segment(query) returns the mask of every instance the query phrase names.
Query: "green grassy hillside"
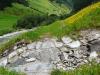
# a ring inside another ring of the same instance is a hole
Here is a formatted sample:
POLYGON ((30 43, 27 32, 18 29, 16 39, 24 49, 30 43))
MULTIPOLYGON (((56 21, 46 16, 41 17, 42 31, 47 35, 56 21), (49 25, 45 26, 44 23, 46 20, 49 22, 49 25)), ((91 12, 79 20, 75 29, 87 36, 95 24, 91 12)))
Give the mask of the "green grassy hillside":
POLYGON ((14 31, 13 26, 12 28, 13 25, 13 23, 14 25, 19 17, 15 16, 8 15, 0 14, 0 35, 4 34, 8 32, 14 31))
POLYGON ((68 7, 64 6, 65 5, 60 6, 60 5, 56 3, 52 3, 48 0, 29 0, 29 7, 30 7, 34 10, 39 11, 41 13, 45 13, 49 15, 51 14, 62 15, 67 14, 69 11, 68 7))
POLYGON ((17 20, 23 16, 27 15, 32 14, 35 16, 36 15, 43 15, 44 14, 49 15, 54 14, 59 16, 64 15, 70 12, 67 6, 62 5, 61 7, 60 5, 56 3, 52 3, 48 0, 28 0, 29 6, 28 7, 21 4, 15 3, 12 4, 12 7, 7 7, 3 10, 0 11, 0 35, 4 35, 2 34, 10 32, 14 30, 13 25, 16 24, 17 20))

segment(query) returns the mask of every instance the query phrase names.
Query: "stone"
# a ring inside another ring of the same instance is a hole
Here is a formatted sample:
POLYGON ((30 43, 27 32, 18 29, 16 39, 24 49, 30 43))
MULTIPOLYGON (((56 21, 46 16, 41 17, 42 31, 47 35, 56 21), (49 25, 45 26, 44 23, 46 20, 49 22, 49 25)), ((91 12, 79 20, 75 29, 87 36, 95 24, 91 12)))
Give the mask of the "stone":
POLYGON ((43 49, 43 50, 39 52, 38 57, 39 55, 39 60, 42 62, 47 62, 52 63, 54 61, 59 61, 60 60, 58 56, 58 51, 60 51, 56 48, 51 48, 49 49, 43 49))
POLYGON ((40 41, 36 43, 36 48, 37 50, 41 48, 42 42, 40 42, 40 41))
POLYGON ((15 50, 19 47, 16 46, 15 45, 13 49, 15 50))
POLYGON ((34 49, 35 49, 36 45, 36 42, 34 42, 32 43, 27 45, 27 47, 29 50, 34 49))
POLYGON ((55 48, 54 42, 51 40, 49 39, 47 40, 42 43, 42 48, 41 46, 42 49, 55 48))
POLYGON ((69 54, 69 50, 65 47, 61 47, 60 50, 67 53, 68 52, 69 54))
POLYGON ((56 47, 59 48, 63 46, 63 43, 61 42, 56 42, 58 41, 54 42, 56 47))
POLYGON ((24 58, 25 58, 29 56, 30 54, 30 52, 25 52, 20 55, 24 58))
POLYGON ((22 48, 18 49, 17 50, 18 54, 20 54, 24 52, 25 50, 22 48))
POLYGON ((90 60, 95 59, 96 59, 98 55, 96 51, 92 52, 91 51, 89 58, 90 60))
POLYGON ((63 53, 65 60, 68 60, 68 56, 70 56, 66 53, 63 53))
POLYGON ((36 60, 36 58, 30 58, 25 61, 27 62, 35 62, 36 60))
POLYGON ((16 56, 17 56, 17 51, 14 51, 8 55, 9 60, 10 59, 16 56))
POLYGON ((95 51, 99 53, 100 51, 100 40, 97 40, 89 42, 89 46, 88 44, 90 51, 95 51))
POLYGON ((78 41, 74 41, 71 43, 67 44, 67 46, 69 46, 71 48, 76 48, 80 47, 81 43, 78 41))
POLYGON ((0 66, 6 66, 8 62, 8 59, 7 58, 3 58, 1 59, 0 60, 0 66))
POLYGON ((72 42, 72 39, 69 37, 63 37, 62 39, 63 43, 68 44, 72 42))

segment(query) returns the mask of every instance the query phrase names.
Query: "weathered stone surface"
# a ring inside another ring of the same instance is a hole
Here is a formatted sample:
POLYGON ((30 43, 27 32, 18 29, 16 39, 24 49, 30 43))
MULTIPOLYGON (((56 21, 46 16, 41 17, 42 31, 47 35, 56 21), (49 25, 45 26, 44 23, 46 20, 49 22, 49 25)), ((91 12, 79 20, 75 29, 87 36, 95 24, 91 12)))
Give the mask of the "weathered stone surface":
POLYGON ((44 49, 47 48, 45 49, 51 48, 55 48, 54 42, 50 39, 46 39, 42 44, 42 47, 40 48, 44 49))
POLYGON ((29 44, 28 43, 27 48, 30 50, 35 49, 36 45, 36 42, 33 43, 29 44))
POLYGON ((41 48, 42 44, 43 43, 39 41, 38 43, 37 41, 36 48, 37 50, 41 48))
POLYGON ((35 62, 36 60, 36 58, 30 58, 25 61, 27 62, 35 62))
POLYGON ((92 60, 92 59, 96 59, 98 55, 96 51, 92 52, 91 51, 89 59, 92 60))
POLYGON ((63 43, 68 44, 72 42, 72 39, 69 37, 63 37, 62 39, 63 43))
MULTIPOLYGON (((46 38, 39 41, 36 41, 30 44, 25 45, 27 46, 20 45, 20 49, 19 47, 15 48, 11 48, 14 49, 9 51, 14 51, 7 55, 6 56, 8 57, 0 59, 0 64, 9 67, 7 68, 15 69, 15 70, 24 72, 29 75, 46 75, 50 74, 51 69, 54 68, 66 70, 72 70, 80 66, 81 65, 88 63, 94 59, 95 59, 96 62, 100 63, 100 59, 99 54, 96 53, 100 51, 100 40, 99 33, 91 32, 93 33, 86 31, 88 32, 83 32, 86 34, 82 34, 82 37, 78 39, 80 40, 74 41, 69 37, 62 37, 62 41, 54 38, 46 38), (95 38, 94 36, 95 34, 95 38), (8 63, 10 64, 7 64, 8 63)), ((9 53, 8 51, 7 53, 9 53)))
POLYGON ((10 59, 16 56, 17 56, 17 51, 13 51, 13 52, 9 54, 8 58, 10 59))
POLYGON ((8 59, 7 58, 3 58, 1 59, 0 60, 0 66, 6 66, 8 62, 8 59))
POLYGON ((74 41, 74 42, 67 44, 70 48, 76 48, 80 47, 81 43, 78 41, 74 41))

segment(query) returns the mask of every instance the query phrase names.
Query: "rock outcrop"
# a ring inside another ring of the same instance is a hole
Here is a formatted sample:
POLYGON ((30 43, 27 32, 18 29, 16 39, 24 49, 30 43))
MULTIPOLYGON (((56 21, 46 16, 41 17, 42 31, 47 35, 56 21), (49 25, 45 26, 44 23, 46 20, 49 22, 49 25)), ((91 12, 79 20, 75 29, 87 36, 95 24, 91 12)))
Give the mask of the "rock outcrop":
POLYGON ((81 65, 91 62, 92 60, 96 60, 97 63, 100 63, 100 60, 98 52, 100 52, 100 31, 95 30, 91 31, 92 30, 88 30, 86 31, 82 31, 80 35, 82 36, 77 40, 74 40, 69 37, 66 36, 62 37, 61 41, 58 41, 58 39, 52 38, 45 38, 39 41, 36 41, 30 44, 22 45, 25 43, 23 43, 19 45, 15 45, 13 48, 13 52, 7 53, 10 51, 6 51, 2 54, 3 58, 0 59, 0 66, 4 66, 8 67, 17 71, 21 71, 26 73, 28 75, 49 75, 51 70, 54 68, 66 70, 72 70, 81 65), (6 52, 6 56, 5 54, 6 52))

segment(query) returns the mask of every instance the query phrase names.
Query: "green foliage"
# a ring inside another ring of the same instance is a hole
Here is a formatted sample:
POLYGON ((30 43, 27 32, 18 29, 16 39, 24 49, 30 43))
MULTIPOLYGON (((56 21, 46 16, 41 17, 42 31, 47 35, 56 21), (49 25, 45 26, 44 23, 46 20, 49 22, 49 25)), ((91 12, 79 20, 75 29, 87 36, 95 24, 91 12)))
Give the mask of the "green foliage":
POLYGON ((10 71, 9 69, 2 67, 0 67, 0 75, 24 75, 26 74, 14 71, 10 71))
POLYGON ((25 29, 36 27, 42 25, 47 25, 53 22, 57 19, 59 18, 55 15, 49 15, 51 16, 44 15, 40 16, 42 15, 35 15, 37 16, 32 15, 28 15, 26 16, 25 16, 19 20, 18 20, 16 25, 15 28, 27 28, 25 29))
POLYGON ((80 67, 74 70, 70 71, 57 70, 53 70, 51 73, 51 75, 99 75, 100 73, 100 64, 94 63, 90 64, 92 65, 87 64, 80 67))

